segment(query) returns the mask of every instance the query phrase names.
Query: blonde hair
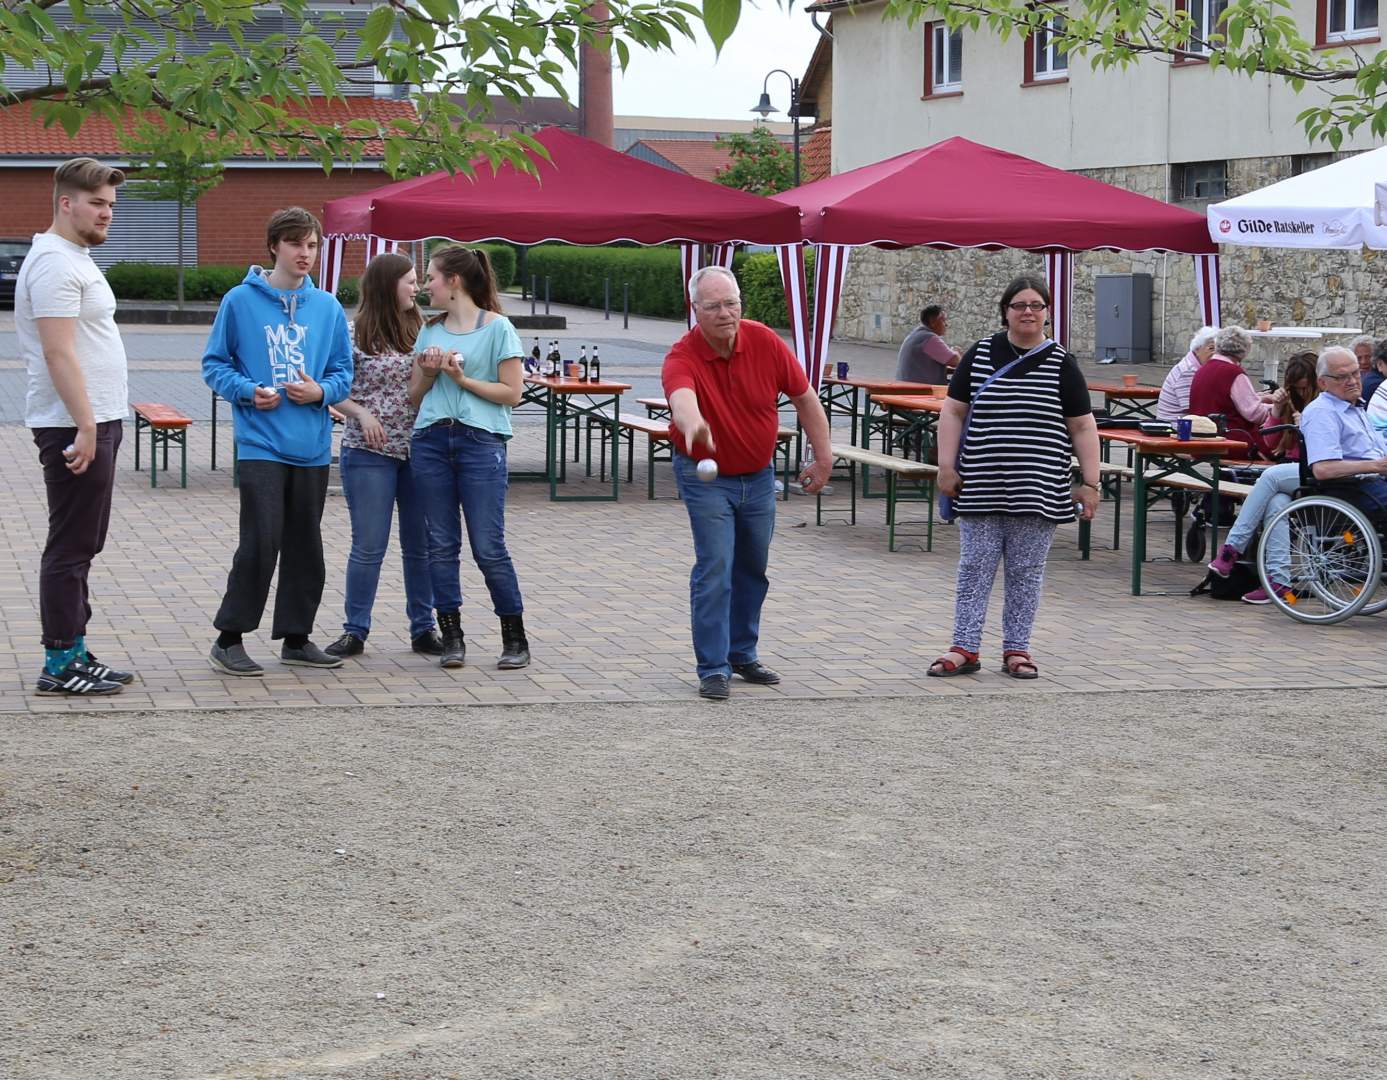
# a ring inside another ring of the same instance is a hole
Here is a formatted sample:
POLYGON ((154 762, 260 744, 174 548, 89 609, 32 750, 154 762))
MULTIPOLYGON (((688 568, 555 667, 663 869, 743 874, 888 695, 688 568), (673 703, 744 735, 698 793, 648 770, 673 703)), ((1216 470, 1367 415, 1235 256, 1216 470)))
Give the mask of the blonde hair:
POLYGON ((125 182, 125 174, 120 170, 89 157, 79 157, 65 162, 55 170, 53 199, 54 213, 58 212, 60 198, 80 192, 94 193, 104 186, 119 186, 125 182))

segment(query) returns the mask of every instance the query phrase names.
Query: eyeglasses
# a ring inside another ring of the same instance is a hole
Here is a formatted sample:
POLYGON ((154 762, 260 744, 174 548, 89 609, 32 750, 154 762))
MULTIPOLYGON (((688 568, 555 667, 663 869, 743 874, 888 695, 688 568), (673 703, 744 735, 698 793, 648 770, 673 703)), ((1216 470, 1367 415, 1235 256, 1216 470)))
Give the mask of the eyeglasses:
POLYGON ((1039 301, 1032 301, 1030 302, 1012 302, 1007 305, 1010 311, 1019 313, 1027 311, 1038 312, 1045 310, 1048 306, 1045 302, 1039 301))
POLYGON ((724 309, 730 312, 734 312, 739 311, 742 307, 742 301, 739 299, 730 299, 732 300, 699 302, 697 305, 700 310, 710 314, 724 309))
POLYGON ((1338 382, 1351 381, 1360 381, 1361 376, 1357 370, 1342 374, 1329 374, 1324 377, 1338 382))

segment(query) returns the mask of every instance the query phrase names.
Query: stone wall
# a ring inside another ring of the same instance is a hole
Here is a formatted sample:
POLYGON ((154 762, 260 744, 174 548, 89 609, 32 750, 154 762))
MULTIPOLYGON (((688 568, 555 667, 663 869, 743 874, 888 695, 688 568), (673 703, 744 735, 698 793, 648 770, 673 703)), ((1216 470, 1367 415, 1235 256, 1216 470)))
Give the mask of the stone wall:
MULTIPOLYGON (((1043 258, 1026 252, 911 249, 896 252, 857 247, 852 253, 835 335, 848 339, 883 343, 898 342, 918 323, 920 309, 931 303, 941 303, 949 314, 951 343, 958 347, 994 331, 998 324, 997 301, 1009 278, 1022 271, 1044 276, 1043 258)), ((1252 325, 1257 318, 1268 318, 1278 325, 1362 326, 1369 333, 1387 333, 1387 257, 1373 251, 1298 251, 1225 245, 1221 253, 1222 322, 1252 325)), ((1156 363, 1167 364, 1183 355, 1200 321, 1192 257, 1138 252, 1088 252, 1075 255, 1071 348, 1082 359, 1093 359, 1094 277, 1099 274, 1142 272, 1152 275, 1152 354, 1156 363)), ((1084 175, 1155 198, 1168 197, 1169 166, 1160 165, 1092 170, 1084 175)), ((1273 157, 1229 161, 1230 196, 1253 190, 1290 175, 1291 158, 1273 157)), ((1202 214, 1202 202, 1180 203, 1202 214)))

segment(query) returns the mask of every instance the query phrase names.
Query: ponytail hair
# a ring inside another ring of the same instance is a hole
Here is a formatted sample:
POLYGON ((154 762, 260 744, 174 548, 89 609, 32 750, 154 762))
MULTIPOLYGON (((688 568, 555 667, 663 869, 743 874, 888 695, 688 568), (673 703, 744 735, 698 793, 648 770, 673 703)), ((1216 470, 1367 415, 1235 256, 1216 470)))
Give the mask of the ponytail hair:
MULTIPOLYGON (((502 314, 495 276, 487 253, 481 248, 467 248, 460 245, 447 245, 436 249, 430 254, 430 261, 446 279, 456 277, 475 305, 480 309, 502 314)), ((447 316, 443 313, 430 319, 430 326, 439 323, 447 316)))

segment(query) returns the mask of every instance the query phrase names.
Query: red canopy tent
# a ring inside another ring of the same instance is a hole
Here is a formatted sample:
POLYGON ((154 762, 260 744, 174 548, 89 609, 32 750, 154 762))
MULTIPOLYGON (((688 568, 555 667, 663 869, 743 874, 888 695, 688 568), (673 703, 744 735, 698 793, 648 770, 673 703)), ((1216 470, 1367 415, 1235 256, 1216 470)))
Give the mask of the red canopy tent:
POLYGON ((375 191, 331 201, 325 205, 324 226, 329 254, 323 272, 324 288, 335 286, 336 270, 330 280, 328 260, 340 267, 341 243, 347 239, 367 239, 368 256, 403 242, 439 237, 468 242, 495 239, 526 245, 550 241, 597 245, 624 240, 648 245, 678 242, 684 246, 685 281, 691 273, 701 244, 721 245, 714 259, 730 266, 732 244, 739 242, 773 245, 800 243, 799 215, 793 207, 658 167, 551 126, 536 135, 550 159, 531 153, 534 175, 506 163, 493 170, 485 161, 477 164, 474 176, 441 172, 388 185, 375 191))
MULTIPOLYGON (((816 245, 815 320, 811 331, 805 312, 802 281, 798 286, 796 340, 815 379, 825 360, 850 246, 1021 249, 1044 253, 1054 301, 1055 338, 1067 344, 1072 288, 1072 251, 1133 250, 1194 254, 1205 323, 1218 325, 1217 246, 1210 240, 1205 218, 1192 212, 1013 154, 956 137, 785 192, 772 198, 800 210, 803 239, 816 245)), ((789 257, 781 262, 792 274, 801 261, 789 257)))

